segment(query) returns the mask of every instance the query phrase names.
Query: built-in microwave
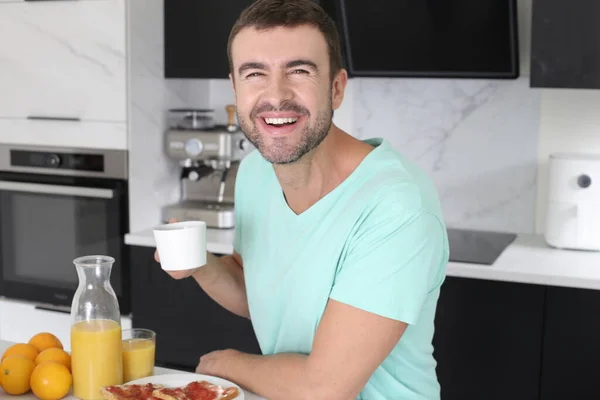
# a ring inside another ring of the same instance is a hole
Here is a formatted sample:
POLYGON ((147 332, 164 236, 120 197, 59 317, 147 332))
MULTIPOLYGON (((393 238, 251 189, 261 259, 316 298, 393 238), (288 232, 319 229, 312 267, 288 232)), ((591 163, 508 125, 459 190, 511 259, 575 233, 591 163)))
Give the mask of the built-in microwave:
POLYGON ((116 258, 111 273, 111 284, 118 297, 121 313, 127 315, 130 311, 129 284, 129 259, 123 237, 128 231, 128 214, 127 151, 121 150, 80 149, 13 145, 2 144, 0 148, 0 295, 8 298, 26 300, 38 304, 40 308, 49 307, 68 311, 78 284, 78 278, 73 260, 82 255, 108 255, 116 258))

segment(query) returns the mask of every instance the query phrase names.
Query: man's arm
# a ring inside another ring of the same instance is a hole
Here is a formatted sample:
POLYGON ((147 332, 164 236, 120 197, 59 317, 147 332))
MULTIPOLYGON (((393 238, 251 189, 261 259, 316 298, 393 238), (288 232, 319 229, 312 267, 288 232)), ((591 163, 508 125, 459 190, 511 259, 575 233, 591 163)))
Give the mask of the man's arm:
POLYGON ((231 350, 210 353, 201 358, 197 372, 212 375, 216 375, 235 382, 253 392, 270 399, 279 399, 344 400, 355 399, 376 369, 384 360, 399 341, 407 326, 404 322, 383 317, 330 299, 316 333, 311 354, 307 355, 293 354, 279 354, 271 356, 260 356, 247 354, 231 350))
POLYGON ((250 318, 243 271, 243 263, 240 255, 234 251, 233 255, 219 257, 207 252, 207 264, 194 272, 192 276, 209 296, 223 307, 235 314, 248 318, 250 318))
MULTIPOLYGON (((227 256, 219 257, 207 252, 207 264, 201 267, 192 270, 174 271, 166 271, 169 275, 175 279, 183 279, 192 276, 207 294, 220 305, 233 313, 250 319, 243 272, 243 263, 240 255, 234 251, 233 255, 227 256)), ((160 262, 157 250, 155 253, 155 261, 160 262)))

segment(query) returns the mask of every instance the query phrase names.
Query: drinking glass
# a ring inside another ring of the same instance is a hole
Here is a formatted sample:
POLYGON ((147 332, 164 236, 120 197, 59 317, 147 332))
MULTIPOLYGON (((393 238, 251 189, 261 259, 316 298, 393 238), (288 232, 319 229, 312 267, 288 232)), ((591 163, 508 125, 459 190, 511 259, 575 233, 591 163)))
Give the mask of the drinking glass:
POLYGON ((122 336, 123 342, 123 381, 127 382, 154 375, 156 336, 154 331, 146 329, 135 328, 133 329, 123 330, 122 336))

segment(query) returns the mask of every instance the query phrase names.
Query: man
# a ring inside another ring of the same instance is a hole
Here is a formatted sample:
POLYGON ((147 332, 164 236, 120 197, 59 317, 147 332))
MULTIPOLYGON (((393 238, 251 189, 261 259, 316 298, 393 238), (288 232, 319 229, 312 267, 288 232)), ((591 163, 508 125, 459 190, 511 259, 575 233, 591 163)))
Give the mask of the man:
POLYGON ((206 293, 227 309, 252 321, 263 355, 252 355, 233 350, 218 351, 202 356, 196 372, 223 377, 269 399, 369 399, 439 399, 440 393, 432 350, 433 323, 440 286, 444 279, 448 253, 446 230, 435 190, 427 175, 380 139, 359 141, 332 124, 333 111, 341 105, 348 76, 341 66, 340 46, 336 28, 325 12, 309 0, 259 0, 244 11, 231 31, 228 49, 231 70, 230 77, 235 92, 238 120, 247 137, 258 150, 244 158, 237 175, 234 255, 218 258, 209 254, 207 265, 192 271, 169 272, 176 279, 193 276, 206 293))

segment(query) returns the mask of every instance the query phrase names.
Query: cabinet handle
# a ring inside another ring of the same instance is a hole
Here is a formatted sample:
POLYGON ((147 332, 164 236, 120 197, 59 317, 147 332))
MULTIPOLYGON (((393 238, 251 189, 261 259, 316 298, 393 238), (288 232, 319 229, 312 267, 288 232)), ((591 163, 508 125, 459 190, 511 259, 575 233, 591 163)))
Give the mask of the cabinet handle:
MULTIPOLYGON (((30 120, 54 121, 62 121, 79 122, 82 120, 81 119, 77 117, 60 117, 42 116, 38 116, 32 115, 34 116, 28 116, 27 119, 30 120)), ((28 1, 58 1, 56 0, 25 0, 28 1)))
POLYGON ((46 184, 6 181, 0 180, 0 191, 17 191, 31 193, 38 193, 69 196, 98 198, 107 199, 113 199, 115 196, 115 191, 111 189, 106 189, 83 187, 46 184))
POLYGON ((69 307, 65 306, 43 306, 37 305, 36 304, 35 309, 45 311, 50 311, 64 313, 69 315, 71 311, 69 307))

